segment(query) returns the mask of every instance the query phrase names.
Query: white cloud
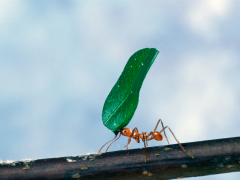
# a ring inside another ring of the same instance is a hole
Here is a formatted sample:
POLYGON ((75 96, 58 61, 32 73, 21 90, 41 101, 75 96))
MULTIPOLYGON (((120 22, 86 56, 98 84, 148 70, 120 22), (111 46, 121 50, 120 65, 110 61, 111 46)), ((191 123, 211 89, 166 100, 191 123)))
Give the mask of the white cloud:
POLYGON ((191 29, 197 34, 208 39, 208 38, 213 39, 217 38, 218 36, 217 26, 219 22, 220 21, 224 20, 227 16, 230 8, 231 1, 225 0, 211 0, 209 1, 196 1, 196 3, 191 6, 190 5, 190 10, 186 15, 187 22, 191 29))
POLYGON ((5 0, 1 0, 0 3, 0 24, 3 21, 5 21, 18 14, 19 12, 24 10, 24 9, 21 3, 23 1, 17 1, 5 0))

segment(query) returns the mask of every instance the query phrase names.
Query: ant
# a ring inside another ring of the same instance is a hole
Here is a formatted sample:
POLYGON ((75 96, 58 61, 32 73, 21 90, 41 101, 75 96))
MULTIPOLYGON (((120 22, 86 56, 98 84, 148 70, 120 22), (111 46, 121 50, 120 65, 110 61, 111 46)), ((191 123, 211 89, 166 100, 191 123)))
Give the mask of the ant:
POLYGON ((128 143, 125 147, 128 149, 131 142, 131 138, 135 139, 137 143, 139 143, 141 138, 143 142, 145 150, 145 162, 147 162, 147 156, 146 147, 148 147, 148 143, 147 141, 154 139, 158 141, 163 141, 163 135, 160 133, 164 132, 164 136, 165 136, 169 145, 171 145, 170 144, 166 135, 165 130, 167 127, 179 145, 186 154, 190 157, 194 159, 194 157, 187 153, 185 149, 184 149, 171 130, 168 126, 164 127, 161 119, 159 119, 153 132, 146 134, 146 132, 139 133, 137 128, 136 127, 132 130, 129 128, 124 128, 120 130, 120 133, 118 137, 117 138, 117 134, 114 138, 103 145, 98 152, 98 154, 99 154, 103 147, 110 142, 113 141, 107 148, 105 152, 107 152, 109 148, 115 141, 119 139, 121 135, 129 137, 128 139, 128 143), (157 128, 159 124, 160 121, 163 129, 160 131, 156 131, 157 128))

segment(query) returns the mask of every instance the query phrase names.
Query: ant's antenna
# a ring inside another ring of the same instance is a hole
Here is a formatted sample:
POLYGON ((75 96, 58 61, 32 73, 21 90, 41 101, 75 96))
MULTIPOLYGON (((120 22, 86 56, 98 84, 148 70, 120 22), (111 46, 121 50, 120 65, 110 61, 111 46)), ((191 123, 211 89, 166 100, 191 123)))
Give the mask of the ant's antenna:
POLYGON ((117 140, 118 140, 120 137, 121 136, 121 133, 120 133, 118 138, 116 138, 118 136, 116 135, 116 137, 114 138, 115 140, 107 148, 105 152, 107 152, 107 151, 111 145, 117 140), (115 138, 116 138, 116 139, 115 138))
POLYGON ((98 152, 98 154, 99 154, 103 147, 110 142, 114 140, 117 136, 117 134, 114 138, 114 139, 111 140, 106 143, 102 146, 98 152))

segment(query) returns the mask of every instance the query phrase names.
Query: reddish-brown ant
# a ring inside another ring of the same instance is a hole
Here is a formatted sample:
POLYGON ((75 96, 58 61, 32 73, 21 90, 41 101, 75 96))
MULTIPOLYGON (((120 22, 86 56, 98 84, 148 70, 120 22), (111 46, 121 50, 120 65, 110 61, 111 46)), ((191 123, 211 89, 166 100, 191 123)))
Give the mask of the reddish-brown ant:
POLYGON ((147 155, 146 148, 148 145, 147 141, 154 139, 158 141, 163 141, 163 135, 161 134, 163 131, 166 138, 169 145, 171 145, 170 144, 166 135, 165 130, 167 127, 179 145, 185 153, 189 156, 194 159, 194 157, 187 153, 185 149, 184 149, 171 130, 168 126, 164 127, 161 119, 159 119, 153 132, 146 134, 146 132, 139 133, 137 128, 136 127, 132 130, 129 128, 124 128, 120 130, 120 133, 118 138, 116 134, 115 138, 109 141, 102 146, 98 152, 98 154, 99 154, 102 148, 107 144, 112 141, 113 141, 107 148, 105 152, 107 152, 109 148, 115 141, 119 139, 121 135, 129 137, 128 140, 128 144, 126 145, 127 149, 128 149, 131 142, 131 138, 135 139, 137 143, 139 143, 141 138, 143 142, 145 149, 145 162, 147 162, 147 155), (157 128, 159 124, 160 121, 163 129, 160 131, 156 131, 157 128))

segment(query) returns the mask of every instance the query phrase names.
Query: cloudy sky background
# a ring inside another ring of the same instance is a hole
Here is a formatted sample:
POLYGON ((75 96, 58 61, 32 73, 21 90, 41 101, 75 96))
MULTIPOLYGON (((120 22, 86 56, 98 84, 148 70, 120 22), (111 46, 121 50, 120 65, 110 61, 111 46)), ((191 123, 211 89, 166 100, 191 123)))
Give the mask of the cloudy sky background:
MULTIPOLYGON (((233 137, 239 136, 240 98, 240 48, 240 2, 232 0, 197 0, 193 1, 181 0, 160 1, 154 0, 143 1, 139 0, 106 1, 100 0, 85 1, 69 0, 36 1, 24 0, 0 0, 0 143, 0 161, 58 157, 92 153, 96 153, 102 145, 115 136, 101 122, 101 113, 104 102, 108 94, 120 75, 129 57, 137 50, 148 47, 157 48, 160 52, 149 72, 143 84, 138 107, 133 118, 128 127, 133 128, 137 126, 140 131, 152 131, 159 118, 171 128, 181 143, 233 137)), ((193 178, 204 180, 239 179, 240 173, 227 174, 193 178)), ((111 147, 110 151, 123 150, 128 138, 123 137, 111 147)), ((143 144, 133 142, 129 148, 142 148, 143 144)), ((166 141, 160 143, 152 141, 148 146, 167 145, 166 141)), ((167 133, 171 143, 176 143, 169 132, 167 133)))

